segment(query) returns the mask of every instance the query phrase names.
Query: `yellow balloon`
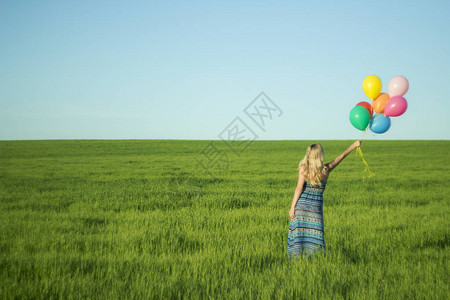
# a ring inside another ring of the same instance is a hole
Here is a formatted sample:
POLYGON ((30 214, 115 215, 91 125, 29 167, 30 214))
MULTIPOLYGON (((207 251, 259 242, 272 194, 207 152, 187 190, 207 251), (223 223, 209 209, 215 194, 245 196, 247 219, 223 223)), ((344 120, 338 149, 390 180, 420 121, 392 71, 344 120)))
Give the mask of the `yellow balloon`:
POLYGON ((382 83, 380 79, 380 78, 375 75, 369 75, 364 79, 362 87, 363 87, 363 90, 367 96, 371 99, 375 99, 380 93, 382 88, 382 83))

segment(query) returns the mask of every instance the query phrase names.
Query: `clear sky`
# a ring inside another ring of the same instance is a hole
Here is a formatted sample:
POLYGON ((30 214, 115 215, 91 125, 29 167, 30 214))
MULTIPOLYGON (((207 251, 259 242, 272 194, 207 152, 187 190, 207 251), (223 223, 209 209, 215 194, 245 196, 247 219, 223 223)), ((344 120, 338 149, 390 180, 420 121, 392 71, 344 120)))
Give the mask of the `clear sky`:
POLYGON ((362 89, 362 82, 367 75, 374 74, 380 77, 386 93, 389 80, 396 75, 403 75, 409 80, 410 88, 406 96, 409 108, 404 115, 392 119, 392 125, 388 132, 378 135, 367 133, 364 139, 449 139, 450 87, 450 1, 180 1, 11 1, 1 0, 0 5, 0 140, 32 139, 219 139, 218 135, 238 116, 256 132, 260 140, 301 139, 358 139, 363 134, 349 123, 349 112, 358 102, 368 100, 362 89), (284 112, 269 122, 264 133, 245 114, 244 109, 262 90, 284 112))

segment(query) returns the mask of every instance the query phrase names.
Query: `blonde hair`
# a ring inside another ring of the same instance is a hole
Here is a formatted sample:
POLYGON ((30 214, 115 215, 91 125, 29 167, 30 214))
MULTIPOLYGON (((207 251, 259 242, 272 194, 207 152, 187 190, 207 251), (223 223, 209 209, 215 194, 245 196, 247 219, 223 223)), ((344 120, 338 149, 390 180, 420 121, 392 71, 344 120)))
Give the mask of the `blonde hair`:
POLYGON ((306 181, 307 181, 314 185, 321 185, 322 180, 326 178, 328 171, 326 167, 323 163, 324 157, 323 147, 319 144, 311 144, 306 151, 305 157, 301 160, 299 164, 298 169, 302 171, 302 175, 304 176, 306 181))

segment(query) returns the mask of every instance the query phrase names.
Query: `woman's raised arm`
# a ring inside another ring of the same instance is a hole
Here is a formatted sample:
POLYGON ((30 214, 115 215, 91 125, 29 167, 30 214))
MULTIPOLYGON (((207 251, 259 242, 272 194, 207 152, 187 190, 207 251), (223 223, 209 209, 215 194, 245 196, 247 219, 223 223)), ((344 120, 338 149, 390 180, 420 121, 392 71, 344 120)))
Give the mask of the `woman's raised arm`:
POLYGON ((356 148, 360 146, 362 141, 361 140, 357 140, 345 150, 342 154, 337 157, 331 162, 326 164, 326 168, 327 167, 329 172, 330 172, 339 165, 340 162, 350 153, 356 148))

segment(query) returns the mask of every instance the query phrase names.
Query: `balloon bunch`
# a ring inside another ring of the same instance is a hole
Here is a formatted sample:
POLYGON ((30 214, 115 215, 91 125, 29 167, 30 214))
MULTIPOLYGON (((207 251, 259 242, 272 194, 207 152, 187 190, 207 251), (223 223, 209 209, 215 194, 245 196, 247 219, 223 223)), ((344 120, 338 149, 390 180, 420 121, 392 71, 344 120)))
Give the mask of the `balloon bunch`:
POLYGON ((380 134, 384 133, 389 130, 391 123, 390 117, 396 117, 401 115, 407 110, 407 100, 403 97, 409 89, 409 82, 404 76, 397 76, 391 79, 388 86, 388 94, 381 92, 382 84, 380 78, 375 75, 369 75, 364 79, 362 87, 365 94, 372 100, 372 104, 364 101, 357 104, 350 112, 350 121, 353 126, 359 130, 366 131, 369 125, 370 130, 375 133, 380 134))

